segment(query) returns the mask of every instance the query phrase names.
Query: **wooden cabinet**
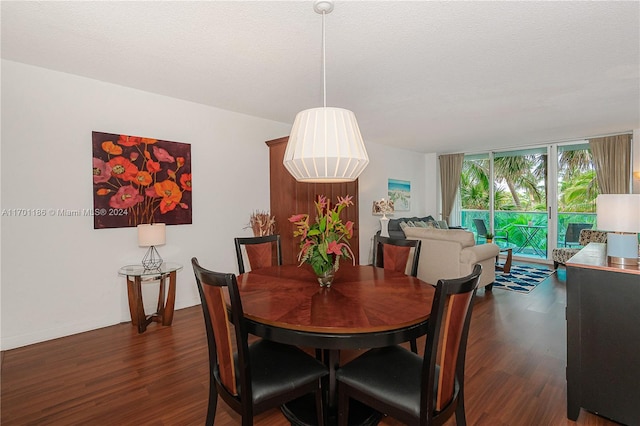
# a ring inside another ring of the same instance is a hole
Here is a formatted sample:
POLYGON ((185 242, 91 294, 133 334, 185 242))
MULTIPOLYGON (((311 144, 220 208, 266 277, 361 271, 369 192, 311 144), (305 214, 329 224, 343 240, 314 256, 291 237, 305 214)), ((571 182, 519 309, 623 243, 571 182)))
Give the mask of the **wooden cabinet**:
POLYGON ((299 237, 293 238, 294 226, 287 219, 294 214, 308 213, 313 221, 316 215, 314 202, 318 195, 326 195, 334 205, 338 196, 352 195, 354 205, 343 210, 341 215, 343 222, 349 220, 354 222, 354 234, 349 244, 355 256, 356 265, 359 263, 358 190, 358 181, 343 183, 307 183, 297 182, 284 167, 283 162, 288 136, 265 142, 269 146, 270 156, 270 213, 276 220, 275 232, 281 234, 283 264, 298 264, 297 257, 299 250, 299 237))
POLYGON ((606 257, 606 244, 590 243, 567 263, 567 418, 576 421, 582 408, 626 425, 640 425, 640 271, 637 267, 625 269, 608 264, 606 257))

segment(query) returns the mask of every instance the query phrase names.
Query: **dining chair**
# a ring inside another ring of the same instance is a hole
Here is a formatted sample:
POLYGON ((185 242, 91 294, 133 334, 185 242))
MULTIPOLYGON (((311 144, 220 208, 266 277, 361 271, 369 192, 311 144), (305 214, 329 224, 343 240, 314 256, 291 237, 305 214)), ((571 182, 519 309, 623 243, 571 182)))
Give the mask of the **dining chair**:
POLYGON ((321 381, 328 373, 327 367, 319 361, 296 347, 278 343, 265 339, 261 339, 249 344, 243 309, 235 275, 210 271, 200 266, 196 257, 191 260, 201 301, 203 312, 208 345, 209 361, 209 395, 206 426, 214 424, 218 398, 218 394, 228 406, 241 415, 243 426, 253 425, 254 416, 268 410, 307 394, 315 393, 315 398, 318 424, 323 424, 324 417, 322 400, 321 381), (228 290, 229 307, 228 308, 224 288, 228 290))
POLYGON ((279 234, 256 237, 238 237, 234 239, 239 273, 242 274, 246 272, 244 262, 243 247, 251 270, 278 265, 282 265, 281 242, 279 234), (275 247, 275 263, 273 255, 275 247))
POLYGON ((464 371, 467 340, 473 304, 482 267, 476 264, 471 274, 461 278, 438 280, 430 314, 424 354, 420 356, 398 345, 372 349, 336 370, 339 400, 338 405, 339 412, 338 425, 347 426, 350 399, 354 399, 406 424, 419 425, 441 425, 454 415, 458 425, 466 425, 464 402, 464 371))
POLYGON ((373 266, 404 273, 409 269, 409 276, 417 277, 418 264, 420 254, 421 240, 397 239, 375 235, 374 237, 373 266), (411 257, 411 264, 410 269, 408 263, 411 257))
MULTIPOLYGON (((421 246, 421 240, 396 239, 374 235, 374 243, 373 266, 380 267, 389 270, 405 273, 408 267, 409 258, 411 258, 410 276, 417 277, 418 266, 421 246), (414 254, 411 256, 412 248, 414 254)), ((411 350, 417 354, 417 341, 413 338, 410 342, 411 350)))
MULTIPOLYGON (((489 232, 486 226, 484 219, 478 218, 474 218, 473 222, 476 229, 476 243, 478 243, 480 237, 486 238, 486 236, 489 232)), ((508 231, 504 229, 496 229, 493 239, 496 240, 502 240, 507 243, 509 242, 508 237, 508 231), (497 235, 498 231, 504 233, 504 235, 497 235)))

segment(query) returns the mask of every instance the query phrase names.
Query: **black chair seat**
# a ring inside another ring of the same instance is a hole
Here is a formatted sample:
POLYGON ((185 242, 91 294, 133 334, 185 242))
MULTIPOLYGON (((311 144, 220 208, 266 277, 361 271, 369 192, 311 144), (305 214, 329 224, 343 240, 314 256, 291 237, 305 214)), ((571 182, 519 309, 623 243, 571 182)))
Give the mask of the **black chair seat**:
POLYGON ((255 406, 267 399, 271 400, 280 395, 286 395, 293 389, 298 388, 311 381, 319 379, 327 374, 327 368, 323 364, 296 347, 285 345, 262 339, 249 346, 249 355, 251 360, 252 372, 251 380, 252 380, 253 399, 255 406), (274 381, 274 377, 279 378, 274 381))
POLYGON ((336 374, 338 380, 353 387, 367 392, 377 400, 407 412, 412 412, 415 417, 419 417, 420 411, 421 381, 421 372, 423 364, 422 357, 400 346, 392 346, 370 350, 339 369, 336 374), (382 362, 387 366, 383 369, 379 368, 382 362))

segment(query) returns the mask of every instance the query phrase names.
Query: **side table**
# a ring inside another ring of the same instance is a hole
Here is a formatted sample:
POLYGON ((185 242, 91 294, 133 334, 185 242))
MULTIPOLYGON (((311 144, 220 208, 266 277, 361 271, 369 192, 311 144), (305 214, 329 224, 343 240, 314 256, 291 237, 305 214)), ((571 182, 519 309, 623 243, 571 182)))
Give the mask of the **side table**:
POLYGON ((130 312, 133 326, 137 326, 139 334, 146 331, 147 325, 152 322, 156 322, 160 323, 164 326, 170 326, 172 323, 175 302, 176 282, 176 273, 184 267, 180 264, 169 262, 165 262, 159 268, 153 269, 146 269, 141 265, 130 265, 120 268, 118 274, 126 277, 127 281, 128 299, 130 312), (158 301, 156 312, 148 316, 145 314, 142 293, 142 287, 141 285, 143 281, 155 281, 160 280, 158 301), (166 294, 165 282, 167 275, 169 278, 169 283, 168 294, 165 301, 165 292, 166 294))
POLYGON ((499 271, 501 271, 505 273, 510 273, 510 271, 512 263, 512 248, 500 248, 499 254, 496 258, 496 262, 495 269, 499 271), (506 257, 505 262, 503 265, 499 264, 499 259, 500 253, 506 253, 506 257))

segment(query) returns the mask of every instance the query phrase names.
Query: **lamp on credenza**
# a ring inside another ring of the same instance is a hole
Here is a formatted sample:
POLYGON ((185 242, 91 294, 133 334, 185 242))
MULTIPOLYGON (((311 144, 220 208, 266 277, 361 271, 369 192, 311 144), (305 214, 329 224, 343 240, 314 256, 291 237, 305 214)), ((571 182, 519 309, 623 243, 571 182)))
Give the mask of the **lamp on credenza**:
POLYGON ((638 265, 638 234, 640 230, 640 194, 601 194, 596 198, 597 228, 602 230, 611 231, 607 235, 607 252, 608 260, 612 263, 627 266, 638 265))
POLYGON ((394 210, 394 204, 392 200, 386 200, 383 198, 373 202, 372 211, 372 215, 383 215, 380 219, 381 229, 380 235, 383 237, 389 237, 388 226, 389 218, 386 217, 387 214, 393 214, 394 210))
POLYGON ((142 261, 143 267, 147 270, 159 269, 163 262, 163 260, 155 247, 166 243, 165 223, 156 223, 154 224, 141 224, 137 226, 138 234, 138 243, 140 247, 149 247, 142 261))

